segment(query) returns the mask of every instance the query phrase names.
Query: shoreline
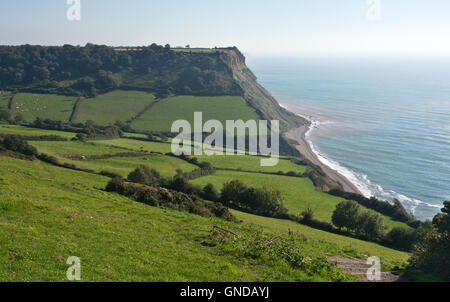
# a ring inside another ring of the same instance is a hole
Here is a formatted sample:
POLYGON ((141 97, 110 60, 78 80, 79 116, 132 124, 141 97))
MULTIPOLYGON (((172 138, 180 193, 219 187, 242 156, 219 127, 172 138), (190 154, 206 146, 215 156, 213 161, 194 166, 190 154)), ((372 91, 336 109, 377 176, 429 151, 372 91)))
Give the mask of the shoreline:
MULTIPOLYGON (((354 183, 353 183, 346 177, 337 171, 325 164, 320 160, 318 156, 311 147, 311 142, 307 139, 307 135, 311 128, 313 124, 311 120, 294 112, 293 113, 303 118, 309 122, 309 124, 296 128, 290 130, 286 133, 286 137, 297 142, 296 148, 303 156, 314 164, 320 167, 326 175, 336 182, 341 185, 343 190, 349 192, 364 195, 357 187, 354 183)), ((280 104, 280 106, 292 112, 291 110, 280 104)))

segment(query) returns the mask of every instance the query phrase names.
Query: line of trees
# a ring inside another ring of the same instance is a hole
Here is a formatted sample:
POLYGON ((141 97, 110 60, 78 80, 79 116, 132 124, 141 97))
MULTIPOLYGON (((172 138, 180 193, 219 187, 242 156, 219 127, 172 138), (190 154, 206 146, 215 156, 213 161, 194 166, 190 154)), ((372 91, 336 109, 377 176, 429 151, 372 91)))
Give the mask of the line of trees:
POLYGON ((331 189, 328 193, 332 195, 342 197, 348 200, 353 200, 367 208, 372 209, 384 215, 392 217, 396 220, 410 224, 413 227, 418 225, 419 223, 412 214, 406 211, 401 202, 396 199, 393 200, 393 204, 386 201, 381 201, 374 197, 367 198, 359 194, 352 193, 343 191, 338 189, 331 189))

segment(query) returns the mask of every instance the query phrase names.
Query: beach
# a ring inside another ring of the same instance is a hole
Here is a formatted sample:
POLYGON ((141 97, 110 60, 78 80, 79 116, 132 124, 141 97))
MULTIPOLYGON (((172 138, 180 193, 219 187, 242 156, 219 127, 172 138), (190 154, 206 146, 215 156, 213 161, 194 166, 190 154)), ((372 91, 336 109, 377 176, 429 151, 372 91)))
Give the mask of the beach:
POLYGON ((363 195, 358 188, 348 179, 337 171, 331 168, 320 161, 318 157, 312 149, 308 140, 306 136, 310 129, 310 125, 305 125, 298 128, 292 129, 286 133, 286 137, 293 140, 297 141, 299 145, 296 145, 297 150, 307 159, 317 166, 320 166, 324 173, 332 179, 341 185, 343 190, 354 193, 363 195))

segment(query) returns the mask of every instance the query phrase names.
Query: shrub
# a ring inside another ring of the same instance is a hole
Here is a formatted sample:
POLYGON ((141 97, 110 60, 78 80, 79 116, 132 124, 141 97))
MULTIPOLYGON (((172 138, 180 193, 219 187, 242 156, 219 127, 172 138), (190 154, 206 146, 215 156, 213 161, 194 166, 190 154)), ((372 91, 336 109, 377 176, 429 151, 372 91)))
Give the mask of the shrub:
POLYGON ((4 136, 3 140, 1 141, 1 145, 6 149, 19 153, 29 156, 37 156, 38 153, 36 148, 28 144, 26 140, 20 136, 16 135, 6 135, 8 136, 4 136))
POLYGON ((337 205, 335 211, 333 212, 332 219, 333 224, 340 229, 345 228, 352 231, 356 230, 358 223, 358 219, 361 209, 361 207, 354 201, 343 201, 337 205))
POLYGON ((116 192, 120 194, 122 194, 124 191, 125 186, 125 182, 123 178, 119 177, 114 177, 116 178, 111 179, 108 183, 105 190, 108 192, 116 192))
POLYGON ((314 217, 314 213, 312 209, 310 208, 308 208, 308 209, 304 211, 300 214, 301 218, 301 220, 306 221, 311 221, 314 217))
POLYGON ((393 247, 402 249, 406 250, 410 250, 417 239, 417 235, 415 230, 413 229, 409 229, 402 227, 394 227, 393 229, 384 236, 384 242, 389 245, 393 247))
POLYGON ((357 219, 356 231, 360 234, 369 239, 375 241, 381 239, 384 234, 385 229, 384 222, 384 217, 377 213, 369 211, 361 211, 357 219))
POLYGON ((41 154, 37 157, 41 160, 48 163, 55 165, 60 165, 60 164, 57 158, 53 156, 46 154, 41 154))
POLYGON ((423 239, 417 241, 412 255, 410 259, 410 267, 419 269, 436 274, 450 281, 450 259, 449 255, 450 247, 450 232, 449 228, 450 216, 450 201, 444 201, 444 208, 441 209, 442 213, 436 215, 433 220, 434 230, 430 230, 425 224, 424 231, 425 235, 423 239))
POLYGON ((367 208, 372 209, 384 215, 389 216, 398 220, 404 222, 410 223, 414 221, 414 216, 406 211, 402 204, 398 200, 394 199, 393 204, 385 201, 381 201, 373 197, 367 198, 359 194, 352 193, 343 191, 338 189, 334 189, 327 192, 330 194, 336 196, 342 197, 348 200, 353 200, 363 206, 367 208))
POLYGON ((239 180, 234 180, 228 183, 225 183, 222 189, 220 200, 225 204, 241 209, 243 209, 255 214, 273 217, 278 217, 287 213, 287 209, 283 205, 283 198, 280 191, 264 188, 258 188, 248 187, 239 180))
POLYGON ((144 184, 149 185, 157 185, 160 183, 161 177, 158 171, 155 170, 143 165, 141 165, 133 171, 128 175, 128 180, 132 182, 144 184))
POLYGON ((106 187, 106 191, 111 192, 116 192, 140 202, 153 206, 161 206, 198 215, 205 217, 215 216, 230 221, 237 221, 229 211, 229 210, 220 204, 215 204, 201 199, 195 195, 191 195, 159 187, 153 187, 139 184, 127 183, 120 177, 116 177, 109 181, 106 187))
POLYGON ((203 188, 202 195, 201 197, 207 200, 214 201, 218 201, 220 197, 218 192, 215 188, 213 184, 209 183, 203 188))
POLYGON ((361 233, 365 235, 366 237, 374 239, 378 239, 382 237, 386 228, 384 224, 384 218, 381 214, 371 211, 361 211, 358 221, 357 229, 359 229, 361 233))

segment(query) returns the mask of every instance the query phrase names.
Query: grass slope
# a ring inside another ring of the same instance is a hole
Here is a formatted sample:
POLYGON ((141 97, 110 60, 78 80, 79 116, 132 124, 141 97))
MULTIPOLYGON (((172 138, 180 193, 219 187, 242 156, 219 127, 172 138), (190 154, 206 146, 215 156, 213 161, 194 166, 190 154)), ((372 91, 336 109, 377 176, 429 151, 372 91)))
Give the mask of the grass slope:
MULTIPOLYGON (((165 177, 171 177, 175 175, 177 169, 181 169, 186 172, 199 168, 180 159, 160 154, 147 155, 143 152, 142 156, 124 157, 119 156, 103 159, 94 159, 80 160, 81 156, 110 155, 131 151, 119 147, 115 147, 108 144, 109 141, 81 142, 77 141, 63 142, 58 142, 39 141, 29 143, 36 147, 39 152, 48 154, 56 157, 62 163, 74 164, 77 168, 89 169, 98 172, 104 171, 118 174, 126 178, 130 172, 140 165, 145 165, 158 171, 165 177)), ((160 143, 153 143, 154 149, 146 145, 147 152, 153 151, 157 152, 159 145, 168 145, 160 143)), ((134 142, 140 142, 138 141, 128 140, 134 142)))
POLYGON ((26 127, 15 125, 8 125, 4 124, 6 125, 0 125, 0 134, 22 135, 23 136, 35 136, 50 135, 54 135, 62 137, 68 139, 74 138, 76 134, 77 133, 61 131, 47 130, 26 127))
POLYGON ((225 120, 237 120, 241 119, 245 121, 250 120, 260 120, 255 111, 248 106, 243 98, 238 96, 221 96, 209 97, 187 96, 177 96, 164 99, 158 104, 153 107, 133 123, 133 129, 140 130, 170 131, 173 122, 180 119, 189 121, 193 127, 194 112, 203 112, 203 121, 214 119, 221 121, 225 127, 225 120))
MULTIPOLYGON (((101 191, 108 179, 101 176, 63 169, 37 161, 31 162, 2 157, 0 163, 2 173, 0 177, 0 229, 0 281, 64 281, 67 268, 65 261, 69 256, 77 256, 81 258, 82 280, 87 281, 304 281, 328 281, 328 276, 312 276, 281 262, 263 261, 249 257, 237 257, 233 252, 218 246, 208 245, 208 231, 215 225, 230 229, 239 234, 245 234, 248 222, 264 225, 267 234, 275 234, 273 230, 285 232, 286 225, 279 226, 278 221, 237 213, 246 223, 236 224, 213 218, 204 218, 194 215, 151 207, 132 201, 121 196, 101 191)), ((341 255, 377 251, 378 246, 372 243, 361 242, 292 224, 306 237, 301 243, 306 252, 312 255, 341 255), (352 249, 347 252, 342 247, 347 240, 354 241, 352 249)), ((408 254, 382 248, 378 254, 386 261, 392 263, 402 262, 408 254)))
POLYGON ((127 150, 111 146, 99 145, 91 142, 71 141, 64 142, 56 141, 35 141, 29 143, 39 149, 37 151, 58 157, 66 157, 77 156, 77 157, 109 154, 113 154, 123 152, 127 152, 127 150))
POLYGON ((18 93, 15 97, 13 104, 12 113, 14 117, 17 113, 21 113, 26 121, 31 122, 35 120, 38 117, 45 119, 48 118, 54 120, 69 121, 76 99, 76 97, 62 96, 63 95, 46 94, 18 93))
POLYGON ((96 124, 103 125, 112 124, 119 120, 125 122, 135 116, 146 107, 156 100, 153 95, 145 92, 137 91, 124 91, 119 90, 100 95, 92 99, 86 99, 81 102, 74 122, 84 122, 88 120, 95 121, 96 124))

